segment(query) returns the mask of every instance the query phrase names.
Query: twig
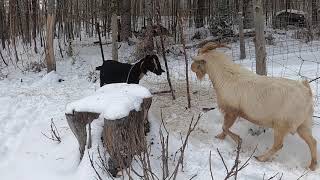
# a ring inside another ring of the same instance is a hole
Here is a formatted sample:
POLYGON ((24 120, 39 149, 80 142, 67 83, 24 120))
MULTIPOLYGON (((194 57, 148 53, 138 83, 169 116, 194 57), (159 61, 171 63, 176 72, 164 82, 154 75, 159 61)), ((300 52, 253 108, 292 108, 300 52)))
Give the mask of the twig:
POLYGON ((271 180, 276 177, 279 173, 278 171, 277 173, 269 178, 267 179, 270 180, 271 180))
MULTIPOLYGON (((175 96, 174 91, 172 87, 170 76, 167 60, 165 50, 163 36, 161 32, 160 35, 160 40, 162 53, 163 59, 165 63, 166 72, 167 78, 168 83, 171 91, 172 99, 175 100, 175 96)), ((161 19, 160 8, 160 4, 159 0, 157 0, 156 3, 156 17, 157 25, 160 26, 161 26, 161 19)))
POLYGON ((206 112, 216 109, 216 107, 211 107, 213 108, 202 108, 202 111, 205 112, 206 112))
POLYGON ((178 21, 180 29, 181 36, 181 40, 183 47, 183 52, 185 59, 185 72, 186 78, 187 92, 187 96, 188 108, 191 108, 191 102, 190 91, 189 82, 189 78, 188 71, 189 73, 188 61, 186 51, 185 40, 183 32, 183 25, 182 18, 179 13, 177 18, 179 19, 178 21))
POLYGON ((230 170, 229 172, 229 170, 222 155, 221 154, 218 148, 217 149, 219 155, 227 172, 227 174, 225 178, 225 180, 230 178, 234 176, 235 178, 236 179, 237 179, 237 175, 239 171, 240 171, 249 165, 249 163, 248 163, 253 156, 257 148, 257 145, 254 150, 250 156, 240 168, 238 168, 239 164, 239 160, 241 147, 241 140, 237 147, 237 153, 236 158, 234 164, 230 170))
POLYGON ((161 152, 162 168, 162 175, 163 179, 166 179, 169 175, 169 170, 168 159, 169 157, 168 152, 168 148, 169 132, 168 132, 164 123, 162 109, 161 110, 161 123, 159 131, 161 146, 161 152), (163 135, 161 126, 163 126, 166 132, 166 137, 163 135))
POLYGON ((61 143, 61 138, 57 128, 53 120, 53 119, 52 117, 50 127, 51 137, 50 137, 45 134, 41 132, 45 137, 53 141, 58 141, 56 142, 61 143))
POLYGON ((6 63, 2 54, 0 50, 0 55, 2 60, 7 67, 9 65, 6 63))
POLYGON ((211 152, 210 150, 209 161, 209 166, 210 170, 211 180, 214 180, 213 176, 212 167, 211 156, 211 152))
POLYGON ((187 144, 190 134, 195 130, 195 128, 197 125, 199 121, 202 116, 203 115, 199 114, 196 121, 195 120, 195 124, 194 122, 193 124, 194 118, 193 116, 192 119, 189 125, 189 126, 186 137, 184 141, 183 145, 180 149, 180 156, 177 164, 174 171, 170 177, 169 179, 173 178, 173 180, 175 180, 177 176, 179 167, 182 162, 183 164, 183 160, 184 154, 187 144))
POLYGON ((317 78, 310 80, 309 83, 310 83, 319 79, 320 79, 320 77, 317 77, 317 78))
POLYGON ((98 172, 95 167, 93 161, 93 153, 90 157, 89 151, 88 150, 88 155, 90 162, 91 166, 94 170, 99 179, 99 180, 103 180, 98 172))
POLYGON ((298 180, 307 175, 307 174, 311 171, 307 170, 296 180, 298 180))
POLYGON ((218 148, 217 147, 217 151, 220 157, 227 172, 228 175, 229 173, 229 171, 227 166, 222 155, 221 154, 218 148))
POLYGON ((189 180, 190 180, 194 179, 197 175, 197 174, 193 175, 189 180))

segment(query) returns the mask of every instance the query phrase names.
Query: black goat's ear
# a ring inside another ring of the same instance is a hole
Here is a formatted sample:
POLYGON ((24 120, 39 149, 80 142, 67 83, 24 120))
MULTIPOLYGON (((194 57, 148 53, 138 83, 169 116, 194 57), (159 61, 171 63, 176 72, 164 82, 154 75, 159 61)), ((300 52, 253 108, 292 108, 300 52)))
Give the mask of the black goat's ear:
POLYGON ((103 66, 100 66, 96 67, 96 70, 101 70, 101 67, 103 66))
POLYGON ((159 60, 158 56, 156 55, 152 55, 152 58, 158 60, 159 60))

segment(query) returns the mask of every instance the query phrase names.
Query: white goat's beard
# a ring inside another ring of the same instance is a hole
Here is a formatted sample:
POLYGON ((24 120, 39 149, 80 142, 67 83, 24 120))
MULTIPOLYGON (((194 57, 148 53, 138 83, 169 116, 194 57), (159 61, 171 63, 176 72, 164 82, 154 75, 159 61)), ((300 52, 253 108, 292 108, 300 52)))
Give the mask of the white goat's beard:
POLYGON ((196 72, 197 79, 199 80, 203 80, 205 75, 205 74, 200 72, 196 72))

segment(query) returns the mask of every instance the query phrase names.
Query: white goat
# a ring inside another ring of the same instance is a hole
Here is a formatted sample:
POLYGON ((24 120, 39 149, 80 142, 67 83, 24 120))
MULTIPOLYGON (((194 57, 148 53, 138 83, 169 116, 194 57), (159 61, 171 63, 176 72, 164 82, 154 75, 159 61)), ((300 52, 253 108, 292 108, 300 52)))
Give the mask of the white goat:
POLYGON ((312 92, 310 87, 308 81, 297 81, 284 78, 277 78, 257 75, 250 71, 233 62, 230 57, 221 52, 213 50, 220 46, 210 42, 200 49, 191 66, 192 71, 196 73, 198 79, 202 79, 207 73, 212 82, 217 96, 217 101, 219 108, 224 114, 224 118, 223 131, 215 137, 223 139, 228 135, 239 144, 242 139, 228 129, 234 124, 237 117, 241 117, 255 124, 265 127, 274 128, 274 143, 271 149, 262 155, 255 157, 260 161, 266 161, 278 151, 282 148, 284 137, 289 133, 293 133, 298 132, 299 136, 308 144, 312 158, 309 168, 315 170, 317 163, 317 148, 316 141, 313 137, 311 128, 312 124, 313 106, 312 92))

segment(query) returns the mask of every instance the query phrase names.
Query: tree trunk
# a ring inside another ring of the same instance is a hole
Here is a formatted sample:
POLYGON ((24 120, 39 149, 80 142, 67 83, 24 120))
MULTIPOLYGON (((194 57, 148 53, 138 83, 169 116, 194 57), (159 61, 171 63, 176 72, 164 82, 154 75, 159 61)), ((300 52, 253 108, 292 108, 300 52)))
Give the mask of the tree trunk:
POLYGON ((121 0, 121 9, 120 7, 121 15, 121 33, 120 38, 121 36, 121 41, 125 41, 128 42, 129 38, 129 36, 130 38, 132 33, 131 28, 131 0, 121 0))
POLYGON ((55 12, 54 14, 55 8, 55 0, 49 0, 48 3, 48 9, 47 20, 46 39, 46 57, 45 57, 47 65, 47 71, 48 73, 54 70, 55 72, 56 68, 56 64, 54 54, 53 42, 54 34, 53 34, 55 22, 55 12))
POLYGON ((146 31, 147 29, 146 36, 146 37, 144 41, 144 44, 146 55, 149 54, 153 54, 154 45, 153 40, 153 26, 152 19, 153 5, 152 0, 145 0, 145 7, 147 19, 147 24, 146 31))
POLYGON ((118 28, 117 11, 117 0, 113 0, 112 3, 112 16, 111 20, 112 32, 112 60, 118 61, 118 32, 118 28))
POLYGON ((5 49, 5 27, 4 29, 5 25, 5 20, 4 5, 4 0, 0 0, 0 38, 2 42, 2 48, 5 49))
POLYGON ((114 177, 120 169, 121 170, 130 166, 133 156, 137 155, 146 150, 145 127, 147 120, 148 111, 151 105, 152 98, 145 98, 141 106, 141 111, 132 110, 127 117, 115 120, 104 119, 103 141, 108 152, 110 156, 109 163, 109 171, 114 177))
POLYGON ((256 64, 256 73, 260 75, 267 75, 266 62, 266 51, 265 46, 264 27, 264 22, 262 4, 262 0, 255 0, 255 5, 254 9, 255 15, 255 34, 256 32, 255 40, 255 44, 256 64))
POLYGON ((250 29, 254 27, 254 14, 253 1, 255 0, 244 0, 244 8, 243 12, 244 16, 244 28, 246 29, 250 29))
POLYGON ((32 19, 33 23, 32 32, 32 36, 34 43, 34 50, 36 54, 38 52, 37 47, 37 43, 36 39, 37 35, 37 24, 38 26, 37 21, 37 0, 32 0, 32 19))
POLYGON ((244 19, 243 16, 243 0, 240 0, 239 5, 239 33, 240 49, 240 59, 244 59, 246 58, 245 45, 244 34, 243 19, 244 19))
POLYGON ((197 12, 196 16, 195 23, 196 28, 199 28, 204 26, 205 12, 205 0, 198 0, 197 8, 197 12))
MULTIPOLYGON (((65 114, 69 126, 76 138, 79 144, 80 158, 80 160, 82 160, 87 142, 87 134, 86 125, 91 123, 93 120, 98 118, 100 114, 96 113, 86 112, 73 112, 73 114, 65 114)), ((90 134, 91 134, 90 130, 89 133, 90 134)), ((90 143, 89 146, 91 146, 90 143)))

